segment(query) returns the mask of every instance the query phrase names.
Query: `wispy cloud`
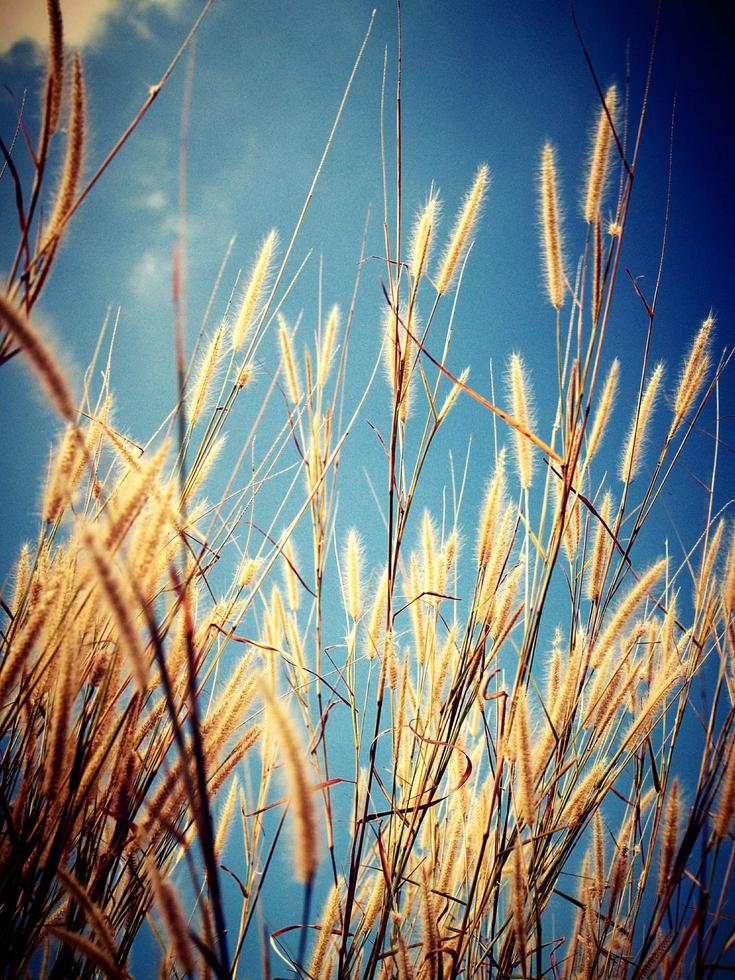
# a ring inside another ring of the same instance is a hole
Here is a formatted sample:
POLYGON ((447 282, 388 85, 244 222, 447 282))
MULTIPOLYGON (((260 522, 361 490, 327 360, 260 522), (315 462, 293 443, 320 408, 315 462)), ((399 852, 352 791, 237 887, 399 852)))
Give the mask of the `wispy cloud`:
MULTIPOLYGON (((65 40, 71 46, 82 47, 100 41, 113 18, 126 19, 140 34, 149 35, 147 18, 151 11, 158 10, 173 14, 181 4, 183 0, 66 0, 62 4, 65 40)), ((17 42, 29 41, 41 46, 46 46, 48 34, 46 3, 42 0, 1 0, 0 5, 0 55, 6 54, 17 42)))
POLYGON ((159 245, 148 249, 141 254, 135 262, 129 276, 128 285, 131 292, 136 299, 141 300, 149 299, 153 295, 159 296, 170 288, 171 272, 171 253, 159 245))

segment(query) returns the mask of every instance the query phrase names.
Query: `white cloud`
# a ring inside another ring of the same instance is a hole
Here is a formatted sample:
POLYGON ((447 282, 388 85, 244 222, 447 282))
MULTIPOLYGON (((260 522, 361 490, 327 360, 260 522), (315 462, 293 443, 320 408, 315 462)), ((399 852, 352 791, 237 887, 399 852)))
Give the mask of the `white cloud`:
MULTIPOLYGON (((64 34, 66 43, 75 47, 81 47, 99 40, 104 33, 112 16, 125 17, 139 32, 148 33, 145 17, 154 7, 172 15, 182 0, 62 0, 62 12, 64 23, 64 34)), ((47 45, 48 27, 46 0, 0 0, 0 55, 5 54, 19 41, 31 41, 41 46, 47 45)))
POLYGON ((161 212, 168 207, 168 199, 165 193, 160 190, 154 190, 138 200, 140 208, 155 212, 161 212))
POLYGON ((151 296, 160 294, 170 288, 171 274, 171 258, 170 251, 165 251, 161 248, 154 247, 146 250, 138 258, 134 264, 128 280, 128 285, 133 295, 140 300, 146 299, 150 300, 151 296))

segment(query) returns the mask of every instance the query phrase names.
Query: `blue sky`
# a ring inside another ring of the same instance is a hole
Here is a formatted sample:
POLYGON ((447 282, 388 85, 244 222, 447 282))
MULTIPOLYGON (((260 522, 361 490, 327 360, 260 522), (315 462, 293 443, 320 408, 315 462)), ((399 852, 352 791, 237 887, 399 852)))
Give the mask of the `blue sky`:
MULTIPOLYGON (((471 382, 487 394, 490 359, 500 376, 510 351, 522 349, 536 382, 540 418, 553 404, 554 317, 543 292, 536 217, 536 178, 541 148, 547 137, 558 147, 569 256, 577 256, 586 235, 578 205, 596 93, 564 1, 510 3, 404 1, 404 213, 410 219, 435 181, 444 204, 444 234, 479 161, 488 161, 493 181, 458 303, 449 367, 472 366, 471 382)), ((214 316, 220 315, 239 268, 247 268, 261 238, 273 225, 289 238, 371 13, 373 3, 303 0, 216 1, 197 39, 189 153, 189 334, 192 341, 229 239, 237 236, 214 316)), ((651 358, 666 358, 671 385, 687 342, 712 306, 718 319, 716 352, 735 341, 732 155, 733 15, 714 5, 665 4, 650 109, 622 262, 646 291, 653 288, 658 262, 665 202, 672 103, 676 92, 670 236, 651 358)), ((74 221, 38 311, 78 381, 108 311, 121 317, 112 370, 119 425, 143 442, 173 402, 175 383, 172 366, 171 253, 176 234, 178 144, 184 72, 181 65, 131 140, 74 221)), ((391 80, 395 67, 395 10, 390 2, 378 7, 371 39, 290 269, 315 250, 285 311, 292 321, 303 310, 307 336, 314 328, 321 256, 325 305, 349 305, 366 214, 372 209, 367 254, 381 254, 380 93, 385 46, 391 80)), ((93 170, 159 78, 199 8, 188 0, 142 0, 130 5, 111 2, 74 6, 72 39, 83 43, 91 122, 88 170, 93 170)), ((0 526, 0 580, 5 575, 19 542, 35 533, 40 485, 55 422, 31 390, 17 358, 0 373, 5 458, 0 493, 5 518, 0 526)), ((577 13, 601 84, 624 83, 629 42, 633 117, 640 105, 655 10, 653 4, 580 2, 577 13)), ((713 413, 710 408, 661 501, 648 546, 658 548, 662 535, 692 545, 691 530, 700 524, 706 502, 693 474, 704 479, 711 464, 713 413)), ((18 99, 27 88, 30 125, 35 124, 42 73, 40 48, 21 34, 37 31, 30 1, 5 0, 0 23, 0 80, 18 99)), ((490 417, 476 405, 466 404, 434 452, 439 464, 428 488, 436 500, 446 482, 448 449, 460 460, 471 438, 475 468, 468 493, 468 515, 476 505, 492 451, 490 417)), ((634 369, 643 351, 646 323, 640 303, 623 274, 608 337, 606 364, 618 353, 623 361, 621 403, 629 403, 639 381, 634 369)), ((378 353, 383 264, 367 262, 354 320, 352 383, 359 391, 378 353)), ((361 470, 381 467, 381 452, 364 421, 347 444, 355 478, 342 489, 339 524, 378 524, 361 470)), ((731 380, 721 391, 722 495, 733 485, 734 400, 731 380)), ((16 241, 11 186, 0 181, 0 270, 8 268, 16 241)), ((368 403, 366 416, 379 423, 387 417, 386 387, 380 382, 368 403)), ((0 132, 7 141, 14 127, 14 104, 5 88, 0 94, 0 132)), ((265 352, 259 382, 266 386, 272 364, 265 352)), ((392 145, 392 101, 388 94, 388 144, 392 145)))

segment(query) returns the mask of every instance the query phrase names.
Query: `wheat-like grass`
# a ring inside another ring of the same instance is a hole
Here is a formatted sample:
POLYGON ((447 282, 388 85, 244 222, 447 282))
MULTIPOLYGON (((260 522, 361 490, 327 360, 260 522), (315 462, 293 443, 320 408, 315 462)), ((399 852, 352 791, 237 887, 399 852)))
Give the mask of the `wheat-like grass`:
MULTIPOLYGON (((532 431, 535 426, 532 397, 526 369, 522 357, 514 352, 510 359, 508 384, 510 391, 511 414, 525 430, 532 431)), ((525 490, 530 490, 533 478, 534 460, 532 444, 520 431, 513 429, 513 444, 515 451, 516 466, 521 487, 525 490)))
POLYGON ((278 240, 277 232, 273 228, 265 238, 251 269, 249 278, 241 299, 231 330, 231 343, 234 351, 239 351, 249 339, 252 330, 256 322, 262 297, 266 287, 278 240))
POLYGON ((585 221, 589 224, 593 223, 598 216, 608 174, 611 147, 613 140, 613 128, 616 118, 618 99, 616 85, 611 85, 607 90, 604 97, 604 104, 600 109, 594 135, 588 168, 583 210, 585 221))
POLYGON ((310 784, 310 777, 300 742, 293 723, 275 693, 264 683, 260 688, 273 725, 274 733, 282 748, 284 764, 290 793, 289 797, 294 819, 294 872, 299 881, 308 882, 314 875, 318 862, 318 835, 316 815, 310 784))
POLYGON ((624 482, 628 482, 634 479, 640 470, 644 450, 648 434, 648 430, 655 407, 663 377, 664 369, 663 362, 659 362, 655 367, 644 389, 639 408, 632 420, 620 459, 619 472, 620 479, 624 482))
POLYGON ((450 237, 445 248, 436 278, 436 290, 441 295, 448 291, 455 277, 462 258, 468 248, 474 227, 478 219, 489 183, 490 173, 487 164, 482 164, 478 169, 471 187, 458 214, 450 237))
POLYGON ((547 292, 551 304, 556 310, 560 310, 564 300, 564 283, 563 244, 561 226, 561 215, 558 197, 555 151, 553 146, 548 142, 543 146, 540 177, 540 202, 543 252, 547 292))

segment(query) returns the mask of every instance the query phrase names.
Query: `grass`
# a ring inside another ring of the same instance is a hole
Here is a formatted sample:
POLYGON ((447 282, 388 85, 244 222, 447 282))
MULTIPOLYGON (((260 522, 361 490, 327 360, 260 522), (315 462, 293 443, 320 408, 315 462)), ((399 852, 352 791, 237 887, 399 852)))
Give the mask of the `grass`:
MULTIPOLYGON (((384 341, 366 390, 353 390, 350 341, 355 297, 323 315, 313 345, 300 348, 299 322, 289 322, 286 269, 367 41, 366 36, 298 222, 280 252, 275 231, 264 237, 224 319, 212 329, 208 312, 188 364, 180 328, 174 357, 180 397, 156 433, 141 446, 116 424, 109 371, 88 371, 81 396, 75 396, 34 321, 34 311, 73 213, 92 187, 82 184, 86 95, 81 58, 74 56, 66 109, 62 10, 53 2, 42 124, 31 152, 35 179, 25 194, 9 149, 5 174, 18 191, 19 244, 0 306, 0 359, 24 358, 64 425, 49 466, 37 539, 20 551, 4 601, 0 674, 0 939, 6 975, 125 977, 135 949, 154 949, 159 976, 251 976, 259 943, 264 977, 278 955, 292 975, 307 977, 712 977, 733 964, 731 900, 735 804, 735 535, 716 511, 717 439, 708 491, 710 510, 694 547, 680 563, 642 547, 642 533, 698 420, 715 399, 730 356, 712 359, 713 319, 706 317, 673 384, 658 365, 612 360, 606 348, 644 121, 623 118, 614 86, 600 99, 583 199, 587 234, 578 263, 566 261, 555 152, 547 143, 539 162, 542 267, 556 324, 555 417, 536 417, 530 376, 519 353, 508 351, 503 407, 447 368, 455 291, 461 289, 491 173, 481 164, 445 242, 440 240, 434 192, 405 233, 398 98, 394 218, 385 193, 384 341), (497 418, 495 464, 477 514, 462 504, 468 475, 450 471, 452 496, 422 507, 438 434, 473 398, 497 418), (374 488, 385 529, 382 545, 336 522, 346 436, 382 383, 388 423, 378 437, 385 461, 374 488), (279 362, 234 460, 221 452, 233 406, 248 395, 259 351, 279 362), (40 218, 51 137, 67 112, 66 162, 46 224, 40 218), (613 409, 620 369, 640 378, 635 403, 613 409), (300 906, 269 905, 289 872, 299 884, 300 906), (602 442, 619 448, 619 475, 605 474, 596 456, 602 442), (697 761, 682 754, 697 724, 697 761), (616 215, 607 228, 600 219, 603 199, 616 215), (668 413, 663 441, 651 421, 668 413), (699 683, 707 687, 703 710, 694 695, 699 683)), ((660 279, 651 298, 638 293, 652 336, 660 279)), ((157 94, 158 85, 101 170, 107 166, 157 94)))

